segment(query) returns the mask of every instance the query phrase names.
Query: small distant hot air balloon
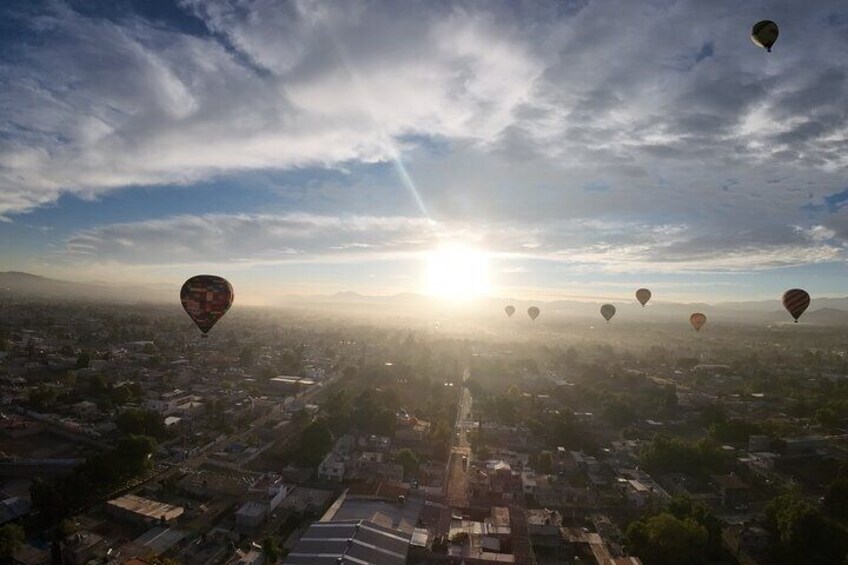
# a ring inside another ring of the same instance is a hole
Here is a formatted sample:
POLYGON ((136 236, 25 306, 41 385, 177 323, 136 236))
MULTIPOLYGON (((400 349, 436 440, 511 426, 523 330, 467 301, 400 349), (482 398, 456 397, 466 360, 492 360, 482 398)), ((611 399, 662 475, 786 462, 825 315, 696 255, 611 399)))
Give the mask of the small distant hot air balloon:
POLYGON ((212 275, 197 275, 187 280, 181 288, 180 297, 184 309, 202 332, 204 339, 214 325, 220 320, 230 307, 234 298, 234 293, 231 284, 224 278, 212 275))
POLYGON ((693 313, 690 317, 690 323, 698 333, 700 330, 705 324, 708 318, 702 313, 693 313))
POLYGON ((534 321, 540 314, 540 310, 538 307, 532 306, 528 308, 527 312, 529 317, 534 321))
POLYGON ((636 291, 636 297, 640 304, 644 307, 650 299, 652 295, 651 291, 646 288, 641 288, 636 291))
POLYGON ((507 305, 504 310, 508 317, 512 317, 516 310, 516 308, 512 305, 507 305))
POLYGON ((803 314, 810 304, 810 296, 804 289, 790 289, 783 294, 782 301, 784 307, 793 317, 797 324, 799 317, 803 314))
POLYGON ((601 314, 608 323, 615 314, 616 310, 615 306, 611 304, 605 304, 601 306, 600 311, 601 314))
POLYGON ((752 41, 757 45, 767 50, 767 52, 771 52, 771 48, 778 38, 779 32, 778 26, 775 22, 768 20, 764 20, 756 23, 752 28, 751 37, 752 41))

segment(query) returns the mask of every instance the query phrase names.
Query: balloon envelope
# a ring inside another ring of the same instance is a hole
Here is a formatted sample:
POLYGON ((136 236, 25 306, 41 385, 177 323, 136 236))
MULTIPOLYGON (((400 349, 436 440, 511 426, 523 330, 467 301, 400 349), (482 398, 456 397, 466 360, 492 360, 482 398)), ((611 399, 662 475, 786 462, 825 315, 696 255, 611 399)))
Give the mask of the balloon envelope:
POLYGON ((529 317, 534 321, 540 314, 540 310, 538 307, 532 306, 528 308, 527 312, 529 317))
POLYGON ((651 298, 652 294, 650 290, 646 288, 641 288, 636 291, 636 297, 640 304, 644 307, 651 298))
POLYGON ((810 296, 804 289, 790 289, 783 294, 782 301, 784 307, 793 317, 797 324, 799 318, 809 306, 810 302, 810 296))
POLYGON ((212 275, 197 275, 187 280, 183 285, 180 292, 180 299, 185 310, 204 335, 208 333, 218 320, 220 320, 230 307, 234 298, 234 293, 231 284, 224 278, 212 275))
POLYGON ((694 328, 698 333, 702 327, 703 327, 707 320, 706 316, 702 313, 693 313, 690 317, 690 323, 694 328))
POLYGON ((779 28, 775 22, 768 20, 764 20, 754 24, 751 34, 751 38, 754 43, 770 52, 771 52, 771 48, 778 38, 779 32, 779 28))
POLYGON ((510 305, 507 305, 504 310, 508 317, 512 317, 516 310, 514 306, 510 305))
POLYGON ((601 314, 608 323, 611 318, 616 314, 616 309, 614 305, 610 304, 605 304, 601 306, 600 311, 601 314))

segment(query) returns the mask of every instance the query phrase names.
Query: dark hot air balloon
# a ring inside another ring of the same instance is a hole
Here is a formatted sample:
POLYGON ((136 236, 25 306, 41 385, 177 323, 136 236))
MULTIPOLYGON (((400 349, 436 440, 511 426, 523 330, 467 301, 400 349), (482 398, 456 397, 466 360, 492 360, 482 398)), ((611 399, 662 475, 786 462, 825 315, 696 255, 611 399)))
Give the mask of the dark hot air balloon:
POLYGON ((810 296, 804 289, 790 289, 783 294, 782 301, 784 307, 793 317, 797 324, 799 317, 803 314, 810 304, 810 296))
POLYGON ((767 50, 767 52, 771 52, 771 48, 778 38, 779 32, 778 26, 775 22, 768 20, 764 20, 754 24, 751 34, 752 41, 757 45, 767 50))
POLYGON ((690 323, 698 333, 700 330, 705 324, 708 318, 702 313, 693 313, 690 317, 690 323))
POLYGON ((516 310, 515 307, 511 305, 507 305, 504 310, 508 317, 512 317, 516 310))
POLYGON ((527 312, 529 317, 534 321, 540 314, 540 310, 538 307, 532 306, 528 308, 527 312))
POLYGON ((605 304, 601 306, 600 311, 601 314, 608 323, 616 312, 615 306, 611 304, 605 304))
POLYGON ((230 283, 222 277, 211 275, 197 275, 187 280, 183 285, 180 292, 180 299, 185 310, 198 327, 203 333, 203 337, 207 337, 207 334, 216 323, 228 310, 232 304, 234 297, 233 289, 230 283))
POLYGON ((646 288, 641 288, 636 291, 636 297, 640 304, 644 307, 651 298, 652 294, 650 290, 646 288))

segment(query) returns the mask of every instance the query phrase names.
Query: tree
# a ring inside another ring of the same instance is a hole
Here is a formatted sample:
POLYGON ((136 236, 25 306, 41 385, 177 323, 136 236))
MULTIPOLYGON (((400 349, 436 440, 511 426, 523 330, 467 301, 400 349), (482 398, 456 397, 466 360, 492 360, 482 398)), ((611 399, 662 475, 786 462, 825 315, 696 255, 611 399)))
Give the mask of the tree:
POLYGON ((81 351, 77 358, 76 365, 76 369, 81 369, 88 368, 90 364, 90 354, 86 351, 81 351))
POLYGON ((844 473, 828 486, 824 496, 823 507, 826 512, 835 518, 844 521, 848 521, 848 476, 844 473))
POLYGON ((273 564, 277 562, 280 557, 280 551, 279 547, 274 539, 270 537, 266 537, 262 543, 262 549, 268 564, 273 564))
POLYGON ((129 435, 146 435, 160 441, 166 438, 168 434, 163 417, 157 411, 138 409, 140 410, 127 410, 118 415, 115 420, 115 424, 122 433, 129 435))
POLYGON ((404 476, 408 477, 417 475, 420 462, 418 456, 410 450, 405 448, 399 451, 395 459, 395 462, 403 466, 404 470, 404 476))
POLYGON ((240 365, 248 367, 253 365, 255 359, 255 355, 252 347, 246 345, 241 351, 239 355, 239 363, 240 365))
POLYGON ((553 469, 553 461, 552 454, 547 451, 540 453, 538 460, 538 469, 540 473, 544 474, 548 474, 552 473, 553 469))
POLYGON ((16 551, 22 546, 25 539, 25 534, 23 529, 19 526, 15 524, 6 524, 0 527, 0 555, 4 560, 11 559, 16 551))
POLYGON ((298 448, 295 453, 295 459, 301 464, 307 466, 317 466, 331 448, 333 443, 332 434, 328 425, 322 418, 309 424, 304 430, 301 436, 298 448))
POLYGON ((772 553, 781 562, 819 565, 842 563, 848 548, 845 532, 828 519, 817 509, 803 499, 799 493, 792 492, 775 498, 766 508, 766 528, 770 534, 770 544, 772 553))
POLYGON ((630 524, 626 530, 632 551, 646 563, 653 565, 676 565, 680 563, 704 563, 709 534, 707 529, 692 518, 682 520, 667 512, 663 512, 646 520, 638 520, 630 524))

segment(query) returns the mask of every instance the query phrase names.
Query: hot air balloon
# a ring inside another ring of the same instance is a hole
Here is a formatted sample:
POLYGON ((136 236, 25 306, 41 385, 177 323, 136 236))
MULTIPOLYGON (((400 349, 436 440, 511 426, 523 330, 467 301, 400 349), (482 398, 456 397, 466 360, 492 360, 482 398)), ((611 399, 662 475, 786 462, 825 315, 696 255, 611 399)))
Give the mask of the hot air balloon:
POLYGON ((778 38, 779 32, 778 26, 775 22, 768 20, 763 20, 755 24, 752 29, 751 36, 752 41, 757 45, 767 50, 767 52, 771 52, 771 48, 778 38))
POLYGON ((698 333, 700 330, 705 324, 708 318, 702 313, 693 313, 690 317, 690 323, 698 333))
POLYGON ((646 288, 641 288, 636 291, 636 297, 640 304, 644 307, 650 299, 652 295, 651 291, 646 288))
POLYGON ((532 306, 528 308, 527 312, 529 317, 534 321, 540 314, 540 310, 538 307, 532 306))
POLYGON ((605 304, 601 306, 600 311, 601 314, 608 323, 615 314, 616 310, 615 306, 611 304, 605 304))
POLYGON ((188 279, 183 285, 180 292, 180 298, 184 309, 202 332, 204 338, 216 323, 228 310, 232 304, 234 297, 233 289, 230 283, 222 277, 211 275, 198 275, 188 279))
POLYGON ((810 296, 804 289, 790 289, 783 294, 782 301, 784 307, 793 317, 796 324, 799 318, 809 306, 810 302, 810 296))
POLYGON ((514 306, 512 305, 507 305, 504 310, 508 317, 512 317, 516 310, 514 306))

